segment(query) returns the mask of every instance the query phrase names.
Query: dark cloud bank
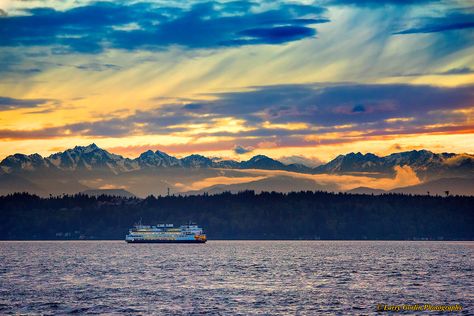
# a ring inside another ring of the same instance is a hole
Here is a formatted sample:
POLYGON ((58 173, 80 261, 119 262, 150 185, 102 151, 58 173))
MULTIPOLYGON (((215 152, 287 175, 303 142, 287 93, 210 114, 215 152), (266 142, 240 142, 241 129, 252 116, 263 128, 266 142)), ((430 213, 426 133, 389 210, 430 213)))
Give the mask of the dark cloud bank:
MULTIPOLYGON (((349 0, 331 0, 309 5, 290 3, 277 3, 270 9, 258 3, 243 1, 224 2, 212 1, 195 4, 189 7, 165 6, 147 2, 142 2, 129 4, 116 2, 97 2, 63 11, 59 11, 48 7, 25 9, 25 15, 19 16, 0 15, 0 47, 43 47, 53 54, 68 54, 73 53, 98 54, 107 49, 142 50, 163 50, 175 45, 187 49, 213 49, 264 44, 277 45, 315 37, 317 24, 330 22, 326 16, 327 10, 324 6, 347 5, 374 9, 389 6, 428 5, 437 0, 365 0, 361 1, 349 0)), ((400 21, 402 26, 386 36, 395 36, 422 33, 436 33, 457 30, 468 30, 474 28, 474 14, 472 9, 452 8, 435 17, 415 17, 400 21)), ((98 63, 74 66, 79 69, 91 71, 118 70, 118 66, 98 63)), ((42 67, 37 66, 24 69, 15 67, 16 71, 27 75, 40 72, 42 67)))
MULTIPOLYGON (((296 85, 258 86, 251 91, 216 94, 217 100, 189 103, 185 105, 171 104, 150 111, 137 111, 131 116, 94 122, 85 122, 34 131, 21 131, 1 130, 0 134, 1 138, 53 137, 77 134, 100 137, 148 134, 168 134, 174 132, 186 132, 186 124, 212 124, 212 120, 227 117, 231 117, 245 120, 247 126, 253 129, 235 134, 228 132, 216 132, 212 134, 216 136, 257 137, 287 137, 334 132, 361 131, 369 136, 443 131, 441 132, 457 131, 467 128, 474 128, 465 115, 453 110, 470 108, 474 99, 474 86, 440 87, 424 85, 390 84, 370 84, 296 85), (276 124, 295 123, 306 123, 319 129, 288 130, 283 128, 261 128, 263 121, 276 124), (435 124, 444 124, 444 126, 426 128, 435 124)), ((250 149, 245 141, 235 148, 236 153, 243 153, 250 149)), ((14 99, 17 104, 29 104, 35 107, 35 102, 14 99)))
POLYGON ((275 9, 253 11, 259 5, 251 2, 230 2, 226 3, 210 2, 196 4, 187 9, 172 7, 158 7, 151 3, 137 3, 128 5, 111 2, 98 2, 86 6, 78 7, 65 11, 58 11, 52 8, 36 8, 27 10, 28 16, 8 16, 0 18, 0 46, 57 46, 55 53, 77 52, 82 53, 99 53, 106 48, 116 48, 129 50, 140 49, 156 49, 176 45, 192 48, 216 48, 220 47, 263 44, 280 44, 315 36, 316 32, 311 25, 328 22, 322 15, 326 10, 315 5, 281 4, 275 9))
POLYGON ((236 154, 245 154, 253 151, 255 149, 252 147, 247 147, 239 145, 236 145, 233 149, 236 154))
POLYGON ((22 108, 34 108, 47 103, 53 100, 48 99, 21 99, 6 97, 0 97, 0 111, 11 110, 22 108))

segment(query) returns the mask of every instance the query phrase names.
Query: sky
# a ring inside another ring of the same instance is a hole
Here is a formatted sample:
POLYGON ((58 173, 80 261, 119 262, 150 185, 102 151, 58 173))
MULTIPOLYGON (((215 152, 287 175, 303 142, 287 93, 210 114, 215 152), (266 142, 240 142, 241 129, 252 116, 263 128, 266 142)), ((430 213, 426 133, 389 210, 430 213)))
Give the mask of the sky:
POLYGON ((210 156, 243 160, 260 153, 287 162, 321 163, 348 152, 372 152, 380 155, 416 149, 427 149, 436 152, 474 153, 474 4, 470 1, 416 0, 226 1, 125 1, 97 2, 81 0, 52 1, 48 0, 0 1, 0 159, 17 152, 46 155, 79 145, 94 143, 109 151, 132 158, 149 149, 160 150, 179 157, 194 153, 210 156))

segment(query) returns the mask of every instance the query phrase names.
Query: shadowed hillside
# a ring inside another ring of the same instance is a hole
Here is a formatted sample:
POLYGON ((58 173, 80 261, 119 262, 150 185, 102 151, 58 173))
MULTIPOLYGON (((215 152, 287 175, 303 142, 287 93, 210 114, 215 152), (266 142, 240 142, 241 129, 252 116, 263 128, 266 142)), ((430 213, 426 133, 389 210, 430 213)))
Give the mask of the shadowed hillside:
POLYGON ((354 193, 363 193, 373 189, 380 190, 400 189, 396 193, 427 193, 440 194, 444 191, 450 191, 454 194, 474 195, 474 189, 468 185, 474 178, 474 160, 472 154, 434 153, 426 150, 402 152, 380 157, 373 154, 350 153, 346 155, 340 155, 331 161, 313 168, 295 163, 286 164, 263 155, 257 155, 248 160, 239 161, 210 158, 195 154, 180 158, 174 157, 158 150, 154 152, 149 150, 132 159, 111 153, 92 144, 88 146, 79 146, 44 157, 37 154, 28 155, 20 154, 11 155, 0 161, 0 194, 27 192, 45 197, 60 194, 74 194, 89 190, 116 189, 124 189, 134 195, 141 197, 166 194, 167 190, 185 194, 206 193, 213 194, 227 191, 236 192, 245 190, 289 192, 302 190, 345 191, 355 189, 354 193), (421 183, 426 185, 420 187, 412 187, 421 183), (361 186, 369 189, 357 189, 361 186))
POLYGON ((150 197, 144 199, 103 196, 91 196, 81 195, 44 198, 28 194, 16 194, 0 197, 0 239, 123 239, 129 228, 138 221, 148 224, 165 223, 183 224, 193 220, 206 229, 209 239, 395 239, 474 240, 474 197, 448 196, 415 196, 396 194, 370 195, 319 192, 279 193, 264 193, 256 194, 251 190, 236 194, 224 193, 213 195, 150 197))

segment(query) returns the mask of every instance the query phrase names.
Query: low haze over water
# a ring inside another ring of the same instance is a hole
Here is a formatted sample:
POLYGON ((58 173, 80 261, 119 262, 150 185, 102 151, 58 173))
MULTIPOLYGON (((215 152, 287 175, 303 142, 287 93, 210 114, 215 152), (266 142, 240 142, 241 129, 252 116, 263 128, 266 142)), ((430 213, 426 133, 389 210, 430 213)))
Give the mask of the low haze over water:
POLYGON ((121 241, 108 241, 26 242, 0 242, 0 313, 45 313, 49 314, 80 313, 161 314, 312 314, 376 314, 377 304, 459 304, 463 306, 462 314, 472 314, 474 310, 474 274, 473 270, 474 242, 395 242, 313 241, 211 241, 204 245, 161 245, 155 244, 131 245, 121 241))

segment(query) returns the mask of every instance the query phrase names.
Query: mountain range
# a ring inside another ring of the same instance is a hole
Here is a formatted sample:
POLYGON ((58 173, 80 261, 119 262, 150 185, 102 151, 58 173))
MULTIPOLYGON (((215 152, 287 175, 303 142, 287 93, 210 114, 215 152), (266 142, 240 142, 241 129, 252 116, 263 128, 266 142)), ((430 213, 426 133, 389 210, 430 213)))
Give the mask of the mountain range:
POLYGON ((160 168, 215 168, 238 169, 254 169, 281 170, 310 173, 312 169, 303 165, 297 164, 291 164, 287 165, 263 155, 254 156, 250 160, 238 162, 233 160, 226 160, 212 159, 201 155, 195 154, 179 159, 158 150, 154 152, 151 150, 144 152, 134 159, 127 158, 114 154, 110 153, 94 144, 87 146, 79 146, 45 157, 38 154, 27 155, 18 153, 7 157, 0 163, 0 172, 7 173, 23 172, 43 170, 59 170, 66 171, 87 170, 92 171, 96 170, 107 171, 117 174, 133 171, 160 168))
POLYGON ((435 153, 425 150, 401 152, 382 157, 373 154, 351 153, 339 156, 327 163, 313 168, 300 164, 286 164, 263 155, 257 155, 246 161, 222 160, 195 154, 180 159, 169 155, 159 150, 155 151, 149 150, 132 159, 110 153, 94 144, 87 146, 79 146, 44 157, 38 154, 27 155, 18 153, 7 157, 0 162, 0 173, 10 173, 44 170, 59 170, 66 171, 87 170, 91 171, 95 170, 108 171, 117 174, 133 171, 160 168, 212 168, 280 170, 313 174, 327 173, 332 174, 351 174, 355 173, 394 174, 394 166, 409 166, 421 177, 438 178, 445 175, 458 176, 474 175, 474 155, 449 153, 435 153))
MULTIPOLYGON (((257 155, 246 161, 225 160, 194 154, 180 159, 162 152, 149 150, 132 159, 111 153, 93 144, 87 146, 79 146, 44 157, 38 154, 27 155, 18 153, 7 157, 0 162, 0 194, 21 191, 27 191, 42 195, 64 193, 75 193, 93 189, 107 189, 126 188, 138 196, 150 193, 163 193, 169 186, 176 192, 197 191, 188 184, 224 176, 239 180, 228 188, 242 189, 249 188, 273 189, 286 188, 286 192, 298 188, 325 189, 322 185, 311 186, 307 179, 299 179, 297 183, 288 180, 296 173, 312 175, 329 174, 389 178, 395 176, 397 166, 409 166, 423 183, 448 179, 452 185, 456 178, 469 179, 474 178, 474 154, 436 153, 425 150, 417 150, 395 153, 382 157, 373 154, 351 153, 339 156, 325 164, 315 167, 311 167, 300 164, 287 164, 263 155, 257 155), (254 178, 243 182, 242 177, 255 176, 251 170, 265 170, 280 171, 288 173, 270 178, 254 178)), ((230 183, 218 183, 209 184, 210 191, 214 191, 218 188, 224 188, 230 183)), ((327 186, 327 190, 338 190, 333 186, 327 186)))
POLYGON ((346 155, 340 155, 326 164, 319 166, 314 169, 315 173, 370 173, 393 174, 396 166, 409 166, 417 175, 421 179, 429 180, 449 176, 474 176, 474 155, 449 153, 436 153, 426 150, 411 151, 395 153, 382 157, 369 153, 365 154, 357 153, 350 153, 346 155))

